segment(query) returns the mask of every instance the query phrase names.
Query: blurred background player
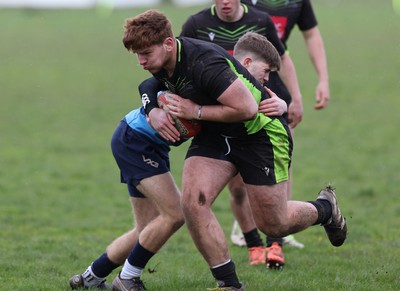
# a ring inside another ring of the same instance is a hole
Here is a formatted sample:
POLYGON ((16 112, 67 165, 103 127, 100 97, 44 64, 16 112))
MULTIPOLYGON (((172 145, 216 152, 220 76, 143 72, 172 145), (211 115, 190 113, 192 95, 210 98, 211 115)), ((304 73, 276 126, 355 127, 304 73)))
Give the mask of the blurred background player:
MULTIPOLYGON (((289 52, 287 42, 294 27, 297 25, 302 33, 308 52, 318 78, 318 82, 315 91, 315 102, 314 109, 319 110, 325 108, 328 104, 330 97, 329 82, 326 55, 322 37, 317 25, 317 20, 310 0, 289 0, 285 1, 265 0, 242 0, 241 2, 247 5, 252 6, 263 12, 267 12, 271 17, 277 30, 278 34, 284 45, 286 50, 289 52)), ((295 115, 293 112, 301 105, 297 104, 297 99, 291 99, 289 94, 276 72, 271 72, 270 77, 266 84, 272 91, 279 92, 278 96, 284 99, 288 102, 289 107, 288 114, 292 137, 294 137, 294 127, 298 124, 293 119, 295 115)), ((303 249, 304 245, 295 240, 292 235, 284 238, 283 243, 303 249)), ((289 181, 288 194, 288 200, 290 200, 292 195, 292 176, 289 181)), ((234 228, 232 233, 236 233, 234 228)))
MULTIPOLYGON (((297 106, 292 107, 292 115, 293 125, 296 125, 302 118, 302 105, 301 94, 297 80, 296 72, 292 61, 290 57, 285 51, 284 45, 279 38, 273 22, 267 13, 258 10, 240 3, 240 0, 215 0, 213 5, 189 17, 182 27, 181 36, 190 37, 218 44, 232 54, 234 46, 240 37, 250 30, 266 37, 275 47, 281 57, 281 69, 277 72, 273 72, 277 77, 285 86, 276 88, 274 92, 281 98, 281 95, 291 95, 296 102, 297 106)), ((267 265, 280 268, 285 264, 281 238, 267 238, 267 247, 269 247, 267 254, 252 215, 244 183, 240 175, 236 175, 230 182, 228 186, 231 194, 230 199, 231 207, 235 217, 239 224, 242 233, 237 241, 234 232, 232 236, 233 242, 242 245, 243 240, 248 248, 250 265, 267 263, 267 265), (243 235, 244 240, 241 239, 243 235)), ((288 105, 290 100, 283 98, 288 105)))

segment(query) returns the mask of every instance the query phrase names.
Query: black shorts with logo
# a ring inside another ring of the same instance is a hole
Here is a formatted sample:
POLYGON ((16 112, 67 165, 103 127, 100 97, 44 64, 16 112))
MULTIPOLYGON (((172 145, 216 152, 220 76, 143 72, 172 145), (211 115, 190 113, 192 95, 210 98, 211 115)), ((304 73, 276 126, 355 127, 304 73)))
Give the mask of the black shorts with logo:
POLYGON ((241 137, 229 137, 217 134, 209 131, 205 128, 193 139, 187 153, 186 158, 194 156, 201 156, 215 159, 228 161, 234 164, 246 184, 257 185, 272 185, 289 179, 289 170, 293 145, 291 136, 288 127, 277 118, 266 124, 264 128, 257 133, 241 137))

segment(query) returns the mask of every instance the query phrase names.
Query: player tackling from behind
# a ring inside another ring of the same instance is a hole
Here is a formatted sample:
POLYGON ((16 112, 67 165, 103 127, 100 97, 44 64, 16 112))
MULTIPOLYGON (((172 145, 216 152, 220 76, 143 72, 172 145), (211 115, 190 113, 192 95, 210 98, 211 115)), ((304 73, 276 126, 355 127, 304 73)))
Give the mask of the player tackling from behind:
MULTIPOLYGON (((202 128, 199 134, 193 138, 186 157, 183 170, 181 203, 184 217, 194 243, 208 264, 217 283, 217 290, 245 290, 237 276, 234 264, 230 257, 224 232, 212 210, 212 204, 230 179, 239 172, 242 177, 247 189, 254 218, 259 229, 267 235, 274 237, 281 237, 301 231, 313 225, 319 224, 323 225, 330 241, 335 247, 343 244, 347 235, 347 227, 345 219, 339 209, 335 193, 330 186, 319 192, 315 201, 308 202, 296 201, 288 201, 286 196, 292 147, 292 142, 288 126, 282 117, 268 117, 258 112, 258 106, 261 100, 269 98, 260 83, 242 67, 239 62, 221 47, 198 40, 183 37, 175 38, 172 32, 171 25, 165 15, 155 10, 149 10, 126 21, 123 41, 126 48, 137 56, 140 65, 171 91, 181 96, 170 101, 169 113, 181 118, 202 120, 202 128)), ((172 141, 179 140, 179 136, 172 123, 156 121, 160 118, 160 110, 155 111, 157 100, 151 100, 146 106, 146 110, 153 126, 163 138, 172 141)), ((114 290, 129 290, 136 276, 124 273, 125 265, 120 275, 113 281, 114 290)))

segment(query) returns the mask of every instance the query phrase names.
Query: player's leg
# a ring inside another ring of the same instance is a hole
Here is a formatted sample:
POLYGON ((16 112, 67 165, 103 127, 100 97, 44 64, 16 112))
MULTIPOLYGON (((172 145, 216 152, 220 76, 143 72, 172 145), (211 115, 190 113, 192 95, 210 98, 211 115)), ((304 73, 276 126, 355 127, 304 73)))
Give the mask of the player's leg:
MULTIPOLYGON (((280 238, 293 233, 301 231, 314 224, 318 218, 318 214, 317 210, 312 204, 307 202, 293 201, 287 202, 285 193, 286 193, 287 182, 285 181, 274 185, 266 186, 247 185, 254 218, 259 229, 269 237, 276 238, 280 238)), ((285 263, 284 256, 282 250, 282 246, 276 241, 267 246, 267 267, 274 269, 282 269, 285 263)))
MULTIPOLYGON (((113 155, 119 167, 121 175, 121 182, 127 183, 130 196, 135 198, 131 198, 131 205, 136 199, 138 204, 143 204, 143 208, 147 208, 146 206, 149 202, 144 199, 142 194, 138 191, 131 182, 139 180, 141 178, 154 175, 155 169, 143 161, 142 155, 148 155, 146 144, 148 144, 146 139, 142 139, 125 121, 121 121, 114 132, 111 141, 111 146, 113 155), (140 178, 137 176, 140 172, 140 178)), ((107 251, 94 261, 82 275, 77 275, 72 277, 69 282, 72 289, 76 289, 82 287, 96 287, 100 288, 107 287, 104 283, 105 277, 121 264, 127 256, 133 244, 137 241, 138 233, 142 227, 142 224, 137 224, 138 228, 132 230, 118 238, 108 247, 107 251)), ((168 171, 166 164, 160 164, 161 171, 168 171)), ((157 215, 157 213, 153 211, 147 211, 149 217, 157 215)), ((159 157, 152 157, 154 161, 156 159, 162 159, 159 157)), ((143 215, 143 221, 148 218, 143 215)))
MULTIPOLYGON (((143 179, 137 187, 145 196, 145 197, 151 201, 158 211, 159 215, 144 227, 139 236, 139 241, 144 247, 153 252, 157 252, 174 232, 175 232, 185 223, 180 205, 181 194, 170 172, 166 173, 143 179)), ((139 207, 135 206, 135 210, 137 213, 139 207)))
POLYGON ((248 249, 249 261, 250 265, 260 264, 264 264, 266 259, 265 254, 265 250, 263 242, 256 227, 253 217, 245 185, 239 173, 229 181, 228 188, 230 192, 230 202, 232 211, 241 230, 239 236, 232 232, 230 240, 243 238, 244 242, 248 249))
POLYGON ((141 217, 138 219, 134 218, 135 224, 135 228, 114 240, 107 248, 107 254, 110 260, 121 265, 124 263, 130 252, 136 243, 138 239, 139 234, 144 228, 147 225, 159 215, 159 213, 157 209, 148 199, 131 197, 132 211, 133 216, 141 217))
MULTIPOLYGON (((286 245, 295 247, 300 248, 304 248, 304 244, 303 244, 299 242, 295 239, 294 235, 289 235, 280 239, 281 242, 282 240, 283 245, 286 245)), ((293 166, 293 157, 292 159, 291 166, 289 169, 289 175, 287 191, 287 199, 288 201, 292 200, 293 177, 292 175, 293 171, 292 172, 293 166)), ((294 138, 294 129, 290 128, 292 139, 294 138)), ((273 241, 274 240, 270 240, 270 245, 273 241)), ((268 243, 268 236, 267 238, 267 245, 268 243)))
POLYGON ((233 177, 236 172, 236 168, 230 162, 211 158, 196 156, 191 156, 185 160, 182 182, 182 205, 186 223, 193 240, 198 249, 210 267, 211 271, 219 286, 236 288, 240 289, 242 286, 237 277, 234 264, 230 257, 224 232, 220 225, 211 208, 212 204, 228 182, 233 177))
POLYGON ((91 288, 95 287, 99 289, 107 289, 109 285, 105 282, 105 278, 115 269, 123 264, 133 247, 137 243, 138 236, 143 227, 155 218, 158 214, 158 212, 153 205, 151 205, 147 199, 130 197, 133 210, 133 204, 136 204, 138 209, 136 213, 142 218, 140 221, 136 221, 136 226, 131 230, 118 237, 106 248, 106 252, 101 255, 89 265, 84 273, 73 276, 70 280, 70 285, 72 289, 85 288, 91 288))
MULTIPOLYGON (((288 106, 291 104, 292 98, 290 94, 282 80, 277 72, 271 72, 269 76, 269 80, 267 81, 265 85, 278 95, 282 99, 286 102, 288 106)), ((301 248, 305 246, 304 245, 296 241, 293 235, 291 235, 281 238, 276 238, 266 237, 267 245, 271 245, 275 242, 280 244, 293 246, 301 248)), ((288 188, 287 193, 287 197, 288 201, 292 199, 292 172, 293 162, 291 168, 290 166, 289 173, 288 188)), ((289 122, 287 113, 285 112, 284 117, 287 123, 289 122)), ((291 136, 293 137, 294 129, 290 128, 291 136)))
POLYGON ((277 184, 269 186, 262 186, 248 185, 248 191, 253 213, 256 223, 260 230, 273 237, 280 237, 301 231, 313 225, 320 224, 324 226, 330 240, 334 246, 338 246, 342 245, 346 237, 347 231, 347 226, 344 218, 338 206, 336 195, 332 187, 329 186, 319 192, 316 200, 307 202, 299 201, 286 201, 286 196, 281 194, 285 191, 287 182, 282 182, 277 184))
MULTIPOLYGON (((140 278, 145 267, 148 262, 165 243, 173 233, 177 231, 184 223, 183 216, 180 206, 180 193, 176 185, 170 172, 142 179, 136 188, 152 203, 154 208, 158 210, 159 215, 149 222, 140 233, 138 241, 131 251, 119 275, 114 279, 113 284, 114 290, 135 290, 144 286, 140 278)), ((139 212, 139 207, 134 204, 135 213, 139 212)), ((136 220, 139 222, 142 218, 136 213, 136 220)))

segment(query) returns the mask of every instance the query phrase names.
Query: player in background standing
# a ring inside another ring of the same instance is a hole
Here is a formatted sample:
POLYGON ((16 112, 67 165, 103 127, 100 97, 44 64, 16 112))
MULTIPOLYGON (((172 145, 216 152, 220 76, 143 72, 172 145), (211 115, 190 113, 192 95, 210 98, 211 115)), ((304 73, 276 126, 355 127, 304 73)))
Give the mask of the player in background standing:
MULTIPOLYGON (((275 47, 281 57, 281 69, 277 72, 273 72, 277 77, 285 86, 281 88, 276 88, 275 93, 289 104, 290 100, 281 97, 281 95, 290 95, 286 91, 288 90, 295 101, 296 106, 292 106, 292 119, 296 125, 302 118, 302 104, 301 95, 294 66, 290 57, 285 51, 284 47, 278 35, 273 22, 267 13, 261 12, 247 5, 240 3, 240 0, 215 0, 213 5, 189 17, 182 27, 181 36, 194 38, 214 43, 219 45, 232 54, 234 46, 240 37, 248 31, 253 31, 266 37, 275 47)), ((240 175, 236 175, 229 183, 228 187, 231 193, 230 198, 231 207, 236 220, 233 226, 238 222, 248 250, 249 260, 250 265, 261 264, 266 264, 270 267, 276 269, 281 269, 285 262, 282 246, 282 238, 277 238, 267 237, 267 249, 264 248, 264 244, 259 234, 253 218, 244 183, 240 175)), ((231 239, 238 244, 235 240, 235 232, 232 232, 231 239)))
MULTIPOLYGON (((320 32, 315 14, 310 0, 289 0, 285 1, 265 0, 242 0, 241 2, 247 5, 252 6, 263 12, 267 12, 271 17, 276 27, 279 36, 285 46, 285 50, 289 51, 287 43, 293 28, 297 25, 302 33, 308 52, 310 58, 318 78, 318 82, 315 91, 315 102, 314 109, 319 110, 325 108, 328 104, 330 96, 328 70, 325 50, 323 40, 320 32)), ((285 92, 285 86, 281 81, 276 72, 272 72, 266 85, 274 92, 285 92)), ((304 245, 296 241, 293 236, 284 237, 284 243, 302 248, 304 245)), ((292 111, 297 109, 296 99, 293 99, 289 106, 289 121, 292 120, 292 111)), ((292 195, 292 179, 290 178, 288 193, 288 200, 290 200, 292 195)), ((289 123, 293 138, 296 123, 289 123)), ((289 100, 290 94, 281 95, 277 94, 282 98, 289 100)))

